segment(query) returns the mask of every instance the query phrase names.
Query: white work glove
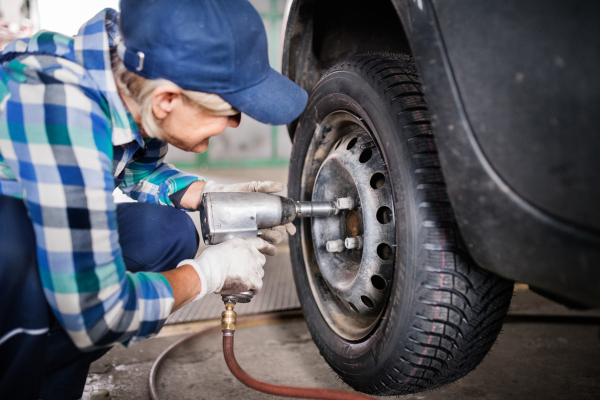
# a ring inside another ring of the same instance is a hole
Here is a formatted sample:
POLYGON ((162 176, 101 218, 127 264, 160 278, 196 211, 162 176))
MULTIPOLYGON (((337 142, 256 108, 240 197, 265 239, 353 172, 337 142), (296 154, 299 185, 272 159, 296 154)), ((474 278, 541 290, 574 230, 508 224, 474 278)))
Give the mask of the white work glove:
MULTIPOLYGON (((255 181, 243 183, 229 184, 218 184, 213 181, 207 181, 203 189, 203 193, 214 192, 250 192, 273 193, 281 192, 284 188, 283 184, 279 182, 267 181, 255 181)), ((261 238, 272 244, 277 244, 282 241, 286 232, 291 235, 295 235, 296 229, 292 222, 284 225, 275 227, 268 229, 260 229, 261 234, 261 238)))
POLYGON ((261 238, 235 238, 211 247, 202 252, 195 260, 189 259, 180 262, 177 266, 190 265, 196 270, 201 282, 201 293, 193 300, 198 300, 209 293, 230 294, 251 290, 256 294, 261 290, 264 273, 263 267, 266 261, 265 255, 273 256, 277 254, 276 248, 261 238))
POLYGON ((291 235, 295 235, 296 229, 292 222, 287 224, 267 229, 260 229, 261 234, 261 238, 272 244, 279 244, 283 239, 286 232, 291 235))

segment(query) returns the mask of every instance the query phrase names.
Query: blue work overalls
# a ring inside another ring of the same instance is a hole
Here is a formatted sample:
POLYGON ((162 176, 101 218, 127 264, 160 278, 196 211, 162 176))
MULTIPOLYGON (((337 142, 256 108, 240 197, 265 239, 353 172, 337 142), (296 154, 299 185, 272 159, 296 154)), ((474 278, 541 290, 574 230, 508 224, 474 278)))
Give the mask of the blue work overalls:
MULTIPOLYGON (((0 399, 58 399, 62 400, 79 399, 83 391, 90 364, 107 352, 109 347, 86 353, 78 350, 52 314, 44 295, 37 266, 35 235, 23 200, 0 195, 0 399)), ((192 220, 182 211, 171 207, 144 203, 124 203, 117 205, 118 233, 126 267, 130 272, 145 271, 160 272, 173 269, 179 261, 194 257, 198 248, 198 235, 192 220)))

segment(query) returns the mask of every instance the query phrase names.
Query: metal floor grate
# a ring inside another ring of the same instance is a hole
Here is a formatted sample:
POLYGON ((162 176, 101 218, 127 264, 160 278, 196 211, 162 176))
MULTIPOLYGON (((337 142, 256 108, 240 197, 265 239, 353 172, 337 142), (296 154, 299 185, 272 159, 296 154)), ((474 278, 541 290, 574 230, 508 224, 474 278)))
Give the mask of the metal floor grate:
MULTIPOLYGON (((249 303, 236 305, 235 309, 238 315, 253 314, 294 309, 300 308, 295 286, 288 252, 280 252, 276 257, 267 257, 267 262, 264 268, 265 272, 262 291, 249 303)), ((224 306, 220 295, 211 294, 196 302, 192 302, 174 313, 167 319, 167 324, 172 324, 219 318, 224 310, 224 306)))

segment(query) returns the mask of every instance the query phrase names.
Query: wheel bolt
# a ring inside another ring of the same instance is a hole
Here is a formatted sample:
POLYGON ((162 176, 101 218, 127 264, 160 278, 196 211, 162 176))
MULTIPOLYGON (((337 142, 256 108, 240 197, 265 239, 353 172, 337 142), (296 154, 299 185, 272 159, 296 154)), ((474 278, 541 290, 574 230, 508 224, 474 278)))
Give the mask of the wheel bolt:
POLYGON ((364 241, 362 236, 358 236, 356 237, 350 237, 346 238, 344 244, 347 249, 361 249, 363 246, 364 241))
POLYGON ((355 202, 353 198, 349 197, 344 197, 346 198, 338 198, 336 202, 336 208, 340 210, 352 210, 355 206, 355 202))
POLYGON ((341 252, 345 250, 344 242, 340 239, 336 240, 332 240, 327 242, 326 244, 326 248, 328 252, 341 252))

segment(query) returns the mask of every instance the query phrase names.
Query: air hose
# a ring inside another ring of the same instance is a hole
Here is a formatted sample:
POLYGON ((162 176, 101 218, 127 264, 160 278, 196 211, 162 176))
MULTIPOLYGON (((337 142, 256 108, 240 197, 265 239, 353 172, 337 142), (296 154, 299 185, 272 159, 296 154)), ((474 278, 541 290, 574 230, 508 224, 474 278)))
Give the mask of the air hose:
MULTIPOLYGON (((223 335, 223 350, 226 363, 232 374, 241 382, 252 389, 276 396, 309 399, 336 400, 375 400, 374 398, 364 395, 350 392, 326 389, 294 387, 275 385, 259 381, 253 378, 244 371, 236 360, 233 349, 234 345, 234 334, 237 323, 237 313, 233 311, 236 301, 241 299, 232 296, 224 297, 226 309, 222 314, 221 327, 217 326, 211 327, 184 337, 167 347, 156 359, 151 369, 149 377, 149 394, 151 400, 159 400, 155 383, 158 368, 168 353, 183 344, 191 340, 214 332, 221 328, 223 335)), ((242 318, 239 325, 254 325, 278 321, 301 316, 300 312, 295 313, 274 313, 261 316, 252 316, 242 318)))

